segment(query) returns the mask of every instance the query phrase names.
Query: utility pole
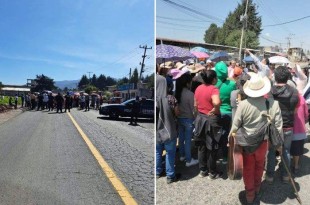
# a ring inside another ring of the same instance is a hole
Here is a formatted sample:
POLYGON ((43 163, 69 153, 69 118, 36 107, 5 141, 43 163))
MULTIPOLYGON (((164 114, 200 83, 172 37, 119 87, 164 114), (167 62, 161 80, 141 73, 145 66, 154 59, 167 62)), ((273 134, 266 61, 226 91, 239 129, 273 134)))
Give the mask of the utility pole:
POLYGON ((143 46, 140 45, 139 47, 144 49, 144 55, 142 57, 143 59, 141 64, 140 62, 141 66, 141 67, 139 79, 141 80, 142 76, 142 74, 144 71, 144 62, 146 55, 146 51, 147 49, 152 49, 152 47, 150 47, 148 48, 147 45, 143 46))
POLYGON ((239 60, 241 63, 242 58, 241 60, 242 46, 243 38, 245 26, 245 22, 247 22, 247 14, 248 4, 248 0, 247 0, 246 5, 245 14, 240 16, 240 21, 241 21, 243 25, 242 30, 240 43, 239 52, 239 60))
POLYGON ((90 74, 94 72, 87 72, 89 75, 89 85, 91 81, 90 77, 90 74))
POLYGON ((289 40, 291 40, 293 35, 296 35, 291 33, 290 33, 288 37, 286 38, 288 41, 288 51, 291 46, 291 41, 289 40))
POLYGON ((131 82, 130 84, 131 72, 131 67, 130 69, 128 81, 128 99, 126 100, 130 99, 130 88, 131 82))

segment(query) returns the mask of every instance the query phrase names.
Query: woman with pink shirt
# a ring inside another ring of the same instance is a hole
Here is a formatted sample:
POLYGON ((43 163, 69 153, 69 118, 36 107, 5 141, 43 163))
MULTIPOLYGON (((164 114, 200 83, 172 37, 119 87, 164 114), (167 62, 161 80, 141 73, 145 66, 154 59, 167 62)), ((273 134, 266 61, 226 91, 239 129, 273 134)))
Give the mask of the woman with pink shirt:
POLYGON ((299 95, 299 102, 297 106, 297 111, 296 109, 295 115, 293 131, 293 137, 290 152, 293 157, 292 169, 294 174, 297 175, 299 171, 299 160, 301 155, 302 157, 303 153, 304 145, 304 141, 307 137, 305 124, 308 120, 308 107, 303 96, 299 95))

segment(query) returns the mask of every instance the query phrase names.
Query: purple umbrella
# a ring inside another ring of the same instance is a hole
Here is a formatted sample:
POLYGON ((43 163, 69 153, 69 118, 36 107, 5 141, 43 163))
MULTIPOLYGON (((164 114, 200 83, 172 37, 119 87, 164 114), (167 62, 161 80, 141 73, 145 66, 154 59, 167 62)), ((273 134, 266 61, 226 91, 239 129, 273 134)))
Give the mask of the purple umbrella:
POLYGON ((195 56, 189 51, 180 47, 170 45, 160 44, 161 45, 156 45, 156 59, 157 61, 161 61, 166 60, 164 61, 179 60, 183 60, 183 61, 191 58, 195 58, 195 56))

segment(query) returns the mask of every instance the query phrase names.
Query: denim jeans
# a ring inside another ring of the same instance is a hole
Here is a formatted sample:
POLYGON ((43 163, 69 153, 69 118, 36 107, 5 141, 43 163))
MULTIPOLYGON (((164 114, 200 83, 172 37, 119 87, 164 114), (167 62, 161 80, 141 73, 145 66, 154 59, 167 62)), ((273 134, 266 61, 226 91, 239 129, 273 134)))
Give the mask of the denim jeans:
POLYGON ((232 114, 230 113, 224 113, 226 114, 221 114, 221 121, 222 129, 222 133, 220 141, 220 145, 223 153, 223 158, 227 160, 228 154, 228 146, 227 148, 228 140, 228 135, 230 131, 231 127, 232 119, 232 114))
MULTIPOLYGON (((293 134, 293 130, 283 130, 284 140, 284 142, 282 152, 282 156, 289 170, 290 166, 290 149, 292 141, 293 134)), ((275 159, 275 149, 272 145, 269 149, 267 157, 267 169, 266 174, 270 177, 274 177, 275 167, 276 162, 275 159)), ((281 162, 279 166, 281 173, 282 177, 284 177, 288 176, 288 175, 285 168, 283 164, 283 162, 281 162)))
POLYGON ((185 155, 186 162, 190 162, 191 160, 191 141, 193 129, 193 123, 194 119, 186 118, 178 118, 178 125, 179 143, 179 152, 181 157, 184 157, 185 155))
POLYGON ((175 176, 175 169, 174 167, 175 163, 176 145, 176 139, 172 139, 174 140, 170 140, 164 143, 157 143, 156 146, 156 175, 160 175, 163 171, 164 170, 162 166, 162 157, 163 151, 165 148, 166 152, 166 174, 167 178, 174 178, 175 176))

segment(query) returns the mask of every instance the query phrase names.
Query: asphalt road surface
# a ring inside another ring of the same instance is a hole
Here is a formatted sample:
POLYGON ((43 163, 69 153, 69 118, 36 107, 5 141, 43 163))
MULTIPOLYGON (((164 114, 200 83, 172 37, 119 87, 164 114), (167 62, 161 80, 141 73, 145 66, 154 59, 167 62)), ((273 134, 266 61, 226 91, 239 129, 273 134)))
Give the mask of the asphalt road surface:
MULTIPOLYGON (((182 174, 180 181, 167 185, 165 176, 156 180, 156 204, 161 205, 175 204, 204 205, 235 205, 246 204, 244 186, 243 180, 231 180, 227 177, 226 170, 226 165, 222 164, 221 160, 218 161, 219 170, 225 171, 223 178, 211 180, 206 177, 203 178, 199 177, 199 170, 198 165, 190 167, 186 167, 184 162, 179 161, 178 153, 177 152, 176 172, 182 174)), ((262 186, 263 193, 261 199, 255 201, 255 205, 276 204, 293 205, 297 205, 299 204, 294 195, 293 187, 289 184, 283 184, 280 179, 280 174, 277 166, 277 170, 275 180, 273 184, 269 185, 263 181, 262 186)), ((310 187, 310 144, 308 139, 305 144, 304 155, 301 159, 301 167, 300 174, 294 177, 299 195, 304 205, 310 205, 310 197, 309 193, 310 187)), ((197 159, 197 151, 193 146, 193 157, 197 159)))
MULTIPOLYGON (((77 204, 124 204, 118 192, 102 169, 71 120, 68 114, 43 111, 27 111, 1 124, 0 125, 0 204, 62 204, 66 205, 77 204)), ((71 115, 75 120, 138 204, 154 204, 154 162, 153 146, 154 138, 154 123, 149 120, 138 121, 138 126, 130 126, 128 119, 115 121, 99 117, 98 111, 91 110, 87 112, 71 109, 71 115)))

